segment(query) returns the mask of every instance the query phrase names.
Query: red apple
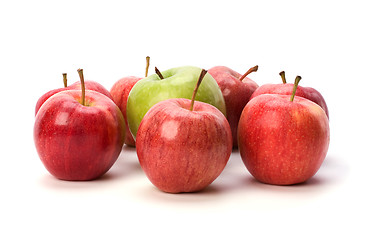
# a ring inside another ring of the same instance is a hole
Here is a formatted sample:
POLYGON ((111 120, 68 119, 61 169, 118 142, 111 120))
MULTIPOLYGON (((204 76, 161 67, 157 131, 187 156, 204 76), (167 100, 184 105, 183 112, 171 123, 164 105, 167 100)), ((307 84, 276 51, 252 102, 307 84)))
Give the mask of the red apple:
MULTIPOLYGON (((81 90, 81 85, 80 81, 76 82, 69 86, 67 86, 67 80, 65 72, 63 75, 64 82, 64 86, 65 87, 52 90, 46 93, 39 98, 36 104, 35 111, 35 116, 39 110, 39 109, 48 98, 59 92, 67 90, 81 90)), ((112 97, 108 90, 103 87, 100 83, 93 81, 88 80, 84 82, 86 90, 93 90, 99 92, 112 99, 112 97)))
MULTIPOLYGON (((241 116, 238 127, 238 142, 240 154, 245 165, 250 173, 259 181, 265 183, 279 185, 290 185, 304 182, 313 176, 317 172, 325 158, 329 147, 330 133, 328 119, 323 109, 315 103, 305 98, 294 96, 295 92, 295 87, 292 96, 275 94, 263 94, 251 99, 244 109, 241 116)), ((297 77, 296 86, 299 81, 300 77, 297 77)))
MULTIPOLYGON (((125 142, 128 146, 135 147, 135 142, 134 138, 131 133, 128 125, 127 116, 127 102, 129 94, 134 85, 140 80, 143 78, 134 76, 129 76, 120 79, 113 85, 110 91, 112 98, 117 105, 120 109, 123 115, 125 121, 126 129, 126 137, 125 142)), ((148 55, 146 58, 146 69, 145 76, 146 78, 148 74, 149 62, 150 58, 148 55)))
MULTIPOLYGON (((290 95, 292 94, 293 84, 289 83, 286 83, 285 77, 285 73, 283 70, 280 74, 282 78, 283 83, 279 84, 267 84, 263 85, 256 89, 256 91, 252 94, 251 99, 259 95, 264 94, 275 94, 290 95)), ((327 116, 328 118, 329 116, 328 108, 324 99, 320 92, 319 93, 316 89, 309 87, 304 87, 298 86, 296 92, 296 96, 302 97, 310 100, 316 103, 323 108, 327 116)))
POLYGON ((233 147, 237 147, 237 125, 243 109, 249 100, 252 94, 259 86, 252 80, 246 76, 252 72, 257 71, 258 65, 250 69, 243 75, 242 75, 231 69, 227 67, 223 66, 217 66, 208 70, 208 74, 209 72, 217 82, 222 92, 225 102, 226 106, 227 118, 230 125, 231 130, 233 139, 233 147))
MULTIPOLYGON (((87 90, 83 86, 82 90, 68 90, 57 93, 48 99, 40 109, 35 119, 34 130, 34 140, 37 151, 41 160, 48 171, 57 178, 64 180, 90 180, 95 179, 101 176, 109 170, 117 159, 122 149, 124 143, 125 129, 123 117, 119 109, 112 100, 99 92, 87 90)), ((79 70, 81 76, 83 70, 79 70)))
MULTIPOLYGON (((162 101, 154 105, 146 114, 142 120, 137 132, 136 139, 136 149, 140 164, 143 170, 151 182, 159 189, 165 192, 173 193, 186 192, 194 192, 202 190, 214 181, 220 174, 226 165, 231 153, 232 147, 232 137, 228 121, 222 113, 216 108, 209 104, 197 101, 196 100, 194 105, 195 94, 191 100, 180 98, 170 99, 162 101)), ((206 71, 203 71, 199 79, 203 78, 206 71)), ((194 92, 196 93, 197 87, 194 92)))

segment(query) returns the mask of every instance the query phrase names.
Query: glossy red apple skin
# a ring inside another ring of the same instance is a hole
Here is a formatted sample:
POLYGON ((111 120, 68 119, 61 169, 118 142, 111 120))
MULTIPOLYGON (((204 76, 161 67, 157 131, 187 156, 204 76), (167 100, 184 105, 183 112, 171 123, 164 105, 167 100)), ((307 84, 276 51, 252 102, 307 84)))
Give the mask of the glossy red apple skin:
POLYGON ((243 109, 250 99, 251 96, 255 90, 259 87, 257 83, 250 79, 251 78, 246 77, 241 81, 239 80, 242 75, 235 71, 227 67, 223 66, 217 66, 208 70, 208 74, 209 72, 217 82, 222 92, 226 105, 227 119, 230 125, 232 134, 233 142, 233 147, 236 148, 237 146, 237 126, 243 109))
MULTIPOLYGON (((293 88, 293 84, 291 83, 282 84, 284 83, 280 84, 265 84, 256 89, 256 91, 252 94, 251 99, 262 94, 275 94, 288 95, 292 95, 293 88)), ((325 112, 328 118, 329 118, 329 113, 327 105, 323 96, 315 89, 310 87, 306 87, 298 86, 295 95, 301 97, 308 99, 318 104, 325 112)))
POLYGON ((191 100, 179 98, 165 100, 156 104, 147 112, 142 121, 136 135, 136 149, 138 158, 142 168, 149 179, 157 188, 165 192, 173 193, 188 192, 194 192, 202 190, 214 181, 220 174, 226 165, 232 150, 232 139, 229 124, 225 117, 218 109, 211 105, 203 102, 195 101, 194 107, 194 111, 189 111, 191 100))
POLYGON ((119 109, 111 99, 98 92, 86 90, 85 97, 85 103, 90 106, 84 106, 80 104, 81 100, 81 91, 77 90, 66 90, 58 93, 49 98, 40 109, 35 119, 34 130, 34 141, 39 156, 46 169, 54 176, 59 179, 66 180, 92 180, 98 178, 108 171, 117 159, 122 149, 124 143, 125 131, 124 120, 122 114, 119 109))
POLYGON ((238 127, 238 137, 240 154, 245 165, 250 173, 259 181, 265 183, 279 185, 290 185, 305 182, 317 172, 325 158, 328 150, 330 138, 330 133, 328 119, 323 109, 311 101, 307 99, 295 96, 294 102, 290 102, 290 96, 273 94, 263 94, 252 99, 246 106, 242 113, 238 127))
POLYGON ((126 111, 127 109, 127 102, 129 94, 134 85, 140 80, 143 78, 133 76, 129 76, 120 79, 113 85, 110 91, 112 98, 117 105, 120 109, 123 115, 125 121, 126 127, 126 137, 125 142, 128 146, 133 147, 135 147, 135 141, 130 131, 128 124, 126 111))
MULTIPOLYGON (((39 110, 39 109, 48 98, 59 92, 69 90, 81 90, 81 82, 79 81, 80 82, 76 82, 69 86, 65 88, 60 88, 52 90, 46 93, 39 98, 36 104, 35 111, 35 116, 39 110)), ((112 97, 108 90, 101 85, 100 83, 93 81, 87 80, 89 81, 85 81, 85 89, 99 92, 112 99, 112 97)))

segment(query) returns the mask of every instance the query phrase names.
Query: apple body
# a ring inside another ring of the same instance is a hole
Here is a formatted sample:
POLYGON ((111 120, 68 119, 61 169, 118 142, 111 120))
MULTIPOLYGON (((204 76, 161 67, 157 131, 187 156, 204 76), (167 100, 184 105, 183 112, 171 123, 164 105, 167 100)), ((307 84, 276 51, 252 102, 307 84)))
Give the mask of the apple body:
POLYGON ((246 76, 243 80, 239 80, 242 75, 235 71, 227 67, 223 66, 217 66, 207 70, 211 75, 217 82, 222 92, 225 101, 226 107, 226 113, 227 119, 230 125, 233 139, 233 147, 236 148, 237 146, 237 128, 240 117, 243 109, 250 99, 251 96, 255 90, 259 87, 257 83, 246 76))
MULTIPOLYGON (((256 91, 252 94, 251 99, 262 94, 275 94, 288 95, 292 95, 293 88, 293 84, 291 83, 283 83, 279 84, 266 84, 262 85, 256 89, 256 91)), ((313 88, 309 87, 298 86, 295 95, 301 97, 308 99, 318 104, 325 112, 328 118, 329 118, 329 113, 327 105, 324 98, 323 97, 320 92, 313 88)))
MULTIPOLYGON (((69 86, 64 88, 60 88, 52 90, 46 93, 39 98, 36 104, 35 111, 35 116, 39 110, 39 109, 48 98, 59 92, 67 90, 81 90, 81 82, 79 81, 80 82, 76 82, 69 86)), ((87 80, 89 81, 85 81, 85 89, 89 90, 93 90, 99 92, 112 99, 112 97, 108 90, 101 85, 100 83, 93 81, 87 80)))
POLYGON ((238 144, 241 157, 249 172, 259 181, 265 183, 279 185, 290 185, 305 182, 317 172, 325 158, 328 150, 330 138, 329 124, 328 119, 324 111, 320 106, 309 100, 301 97, 296 96, 293 102, 290 101, 290 96, 274 94, 264 94, 251 99, 244 109, 241 116, 238 127, 238 144))
POLYGON ((35 119, 34 130, 34 141, 39 156, 46 169, 54 176, 59 179, 66 180, 92 180, 101 176, 109 170, 117 159, 122 149, 124 143, 125 131, 124 120, 121 112, 114 102, 109 98, 98 92, 87 90, 85 92, 85 106, 81 104, 81 90, 67 90, 55 94, 46 101, 40 109, 35 119))
POLYGON ((134 85, 140 80, 143 78, 133 76, 129 76, 120 79, 113 85, 110 91, 113 100, 117 105, 120 109, 123 115, 125 121, 126 127, 126 135, 125 142, 128 146, 135 147, 135 141, 130 131, 127 119, 127 103, 129 94, 134 85))
POLYGON ((136 144, 137 155, 141 166, 150 181, 159 189, 165 192, 173 193, 188 192, 194 192, 202 190, 215 180, 223 170, 229 159, 232 149, 232 138, 229 124, 225 117, 218 109, 211 105, 203 102, 195 101, 194 107, 193 111, 190 111, 191 100, 179 98, 181 99, 169 99, 158 103, 149 110, 143 119, 137 133, 136 144))
MULTIPOLYGON (((161 72, 164 78, 165 79, 160 79, 157 74, 153 74, 148 77, 141 80, 136 83, 130 92, 127 104, 127 120, 132 134, 135 138, 140 122, 149 109, 155 104, 163 100, 174 98, 183 98, 190 99, 191 97, 202 69, 197 67, 189 66, 174 68, 161 72)), ((200 86, 195 99, 198 101, 206 102, 216 107, 224 114, 226 114, 225 102, 221 91, 217 83, 211 75, 207 73, 205 76, 203 81, 200 86)))

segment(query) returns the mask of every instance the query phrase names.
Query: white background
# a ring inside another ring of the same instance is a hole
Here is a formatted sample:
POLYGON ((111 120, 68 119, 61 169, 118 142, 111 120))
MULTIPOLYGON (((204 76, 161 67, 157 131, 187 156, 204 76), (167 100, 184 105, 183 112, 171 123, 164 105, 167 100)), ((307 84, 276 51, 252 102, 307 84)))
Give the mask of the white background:
POLYGON ((166 239, 334 239, 364 239, 364 187, 363 183, 364 159, 363 92, 364 80, 364 8, 360 1, 196 1, 74 1, 1 1, 0 6, 0 29, 1 129, 0 220, 0 239, 141 239, 147 237, 166 239), (160 192, 148 180, 140 168, 134 149, 124 148, 117 162, 103 178, 89 182, 69 182, 56 180, 46 171, 38 157, 33 142, 34 109, 37 99, 46 91, 63 86, 61 73, 67 72, 70 84, 78 80, 77 69, 83 68, 86 79, 98 81, 108 89, 120 78, 129 75, 143 76, 146 55, 151 56, 151 69, 156 65, 162 70, 183 65, 191 65, 208 68, 218 65, 224 65, 242 73, 254 65, 259 64, 259 71, 249 76, 260 85, 280 82, 279 72, 285 69, 288 81, 292 82, 297 74, 302 76, 301 85, 314 87, 322 93, 328 103, 330 115, 331 141, 328 154, 319 172, 305 184, 283 187, 266 185, 256 182, 246 170, 237 151, 233 152, 226 169, 204 192, 190 194, 168 194, 160 192))

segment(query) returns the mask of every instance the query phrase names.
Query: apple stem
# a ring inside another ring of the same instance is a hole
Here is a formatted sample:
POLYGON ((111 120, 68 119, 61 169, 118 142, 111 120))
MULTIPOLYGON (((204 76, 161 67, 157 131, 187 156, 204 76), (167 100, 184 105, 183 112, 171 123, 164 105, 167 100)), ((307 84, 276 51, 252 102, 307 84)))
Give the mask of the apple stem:
POLYGON ((65 89, 67 86, 67 73, 62 73, 63 77, 63 81, 65 89))
POLYGON ((159 77, 161 80, 164 79, 164 78, 160 71, 159 71, 157 67, 155 67, 155 72, 159 77))
POLYGON ((203 69, 202 70, 198 80, 194 90, 193 93, 191 101, 190 111, 193 111, 194 104, 196 95, 199 87, 203 79, 207 72, 207 70, 203 69))
POLYGON ((239 81, 241 81, 250 74, 250 73, 255 72, 258 70, 258 65, 255 66, 251 68, 244 74, 240 77, 239 81))
POLYGON ((283 84, 286 84, 285 71, 282 71, 278 74, 281 76, 283 84))
POLYGON ((85 85, 84 80, 83 69, 79 69, 76 71, 78 71, 81 83, 82 96, 81 99, 81 104, 85 106, 85 85))
POLYGON ((148 72, 150 64, 150 58, 148 55, 146 58, 146 62, 145 77, 149 76, 148 75, 148 72))
POLYGON ((290 100, 292 103, 294 100, 295 94, 300 80, 302 79, 300 78, 302 77, 298 76, 295 78, 294 87, 293 85, 293 90, 290 100))

